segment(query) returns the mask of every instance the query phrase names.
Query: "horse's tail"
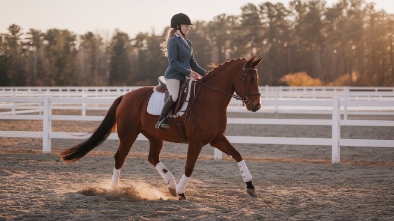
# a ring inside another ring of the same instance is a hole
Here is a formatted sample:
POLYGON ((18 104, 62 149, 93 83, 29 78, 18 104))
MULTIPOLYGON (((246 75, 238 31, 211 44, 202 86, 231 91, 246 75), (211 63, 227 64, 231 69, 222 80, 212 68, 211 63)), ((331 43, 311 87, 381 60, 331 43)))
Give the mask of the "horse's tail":
POLYGON ((94 131, 90 138, 81 143, 66 150, 61 153, 62 160, 66 162, 74 162, 78 160, 84 156, 96 147, 106 140, 111 133, 114 126, 116 122, 116 112, 117 108, 121 101, 123 96, 120 96, 114 101, 104 119, 101 123, 99 127, 94 131))

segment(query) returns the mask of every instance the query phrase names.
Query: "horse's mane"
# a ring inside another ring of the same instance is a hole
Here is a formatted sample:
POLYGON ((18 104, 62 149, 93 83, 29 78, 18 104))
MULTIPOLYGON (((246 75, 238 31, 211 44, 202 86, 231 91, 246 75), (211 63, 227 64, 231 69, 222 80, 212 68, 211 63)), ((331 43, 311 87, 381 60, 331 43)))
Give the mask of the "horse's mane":
POLYGON ((207 72, 206 77, 210 76, 211 75, 216 72, 218 71, 216 70, 223 68, 223 67, 229 65, 227 64, 234 62, 234 61, 243 60, 247 60, 244 58, 236 58, 238 59, 234 59, 226 61, 223 63, 218 65, 212 64, 209 66, 214 68, 213 69, 207 72))

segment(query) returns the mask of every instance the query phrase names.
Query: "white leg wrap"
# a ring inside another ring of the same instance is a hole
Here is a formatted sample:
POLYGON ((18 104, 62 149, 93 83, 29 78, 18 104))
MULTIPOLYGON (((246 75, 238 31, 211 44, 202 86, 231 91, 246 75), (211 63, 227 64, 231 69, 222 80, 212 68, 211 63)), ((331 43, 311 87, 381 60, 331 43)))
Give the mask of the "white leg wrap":
POLYGON ((166 182, 168 186, 168 188, 172 189, 176 189, 177 187, 174 177, 168 169, 160 162, 155 166, 156 169, 162 177, 166 182))
POLYGON ((113 173, 112 177, 111 188, 115 188, 118 187, 119 180, 120 176, 120 169, 115 169, 115 167, 113 173))
POLYGON ((168 188, 175 190, 176 190, 177 186, 176 182, 175 181, 174 176, 169 172, 166 173, 166 177, 165 179, 168 185, 168 188))
POLYGON ((177 189, 176 187, 176 192, 177 194, 181 194, 185 193, 185 190, 190 180, 190 177, 187 177, 183 174, 179 183, 178 184, 177 189))
POLYGON ((243 160, 239 162, 238 161, 238 166, 239 168, 244 182, 248 182, 252 180, 252 177, 244 160, 243 160))

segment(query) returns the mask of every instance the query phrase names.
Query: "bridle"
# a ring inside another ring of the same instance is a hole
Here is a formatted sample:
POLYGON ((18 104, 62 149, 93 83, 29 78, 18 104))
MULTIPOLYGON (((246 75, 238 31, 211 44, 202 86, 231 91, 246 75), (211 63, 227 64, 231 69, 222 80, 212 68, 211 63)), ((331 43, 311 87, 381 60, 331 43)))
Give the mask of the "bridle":
POLYGON ((218 89, 213 87, 206 84, 201 81, 196 81, 199 83, 204 86, 232 97, 236 99, 237 100, 242 100, 243 104, 243 106, 248 105, 252 110, 252 102, 256 99, 260 99, 261 95, 260 92, 250 92, 249 89, 247 82, 247 77, 248 71, 252 70, 256 72, 257 74, 257 69, 255 68, 246 68, 246 60, 241 75, 235 86, 235 90, 241 82, 242 80, 243 84, 243 93, 241 97, 237 94, 232 94, 218 89), (255 96, 257 95, 259 97, 252 100, 249 99, 248 96, 255 96))

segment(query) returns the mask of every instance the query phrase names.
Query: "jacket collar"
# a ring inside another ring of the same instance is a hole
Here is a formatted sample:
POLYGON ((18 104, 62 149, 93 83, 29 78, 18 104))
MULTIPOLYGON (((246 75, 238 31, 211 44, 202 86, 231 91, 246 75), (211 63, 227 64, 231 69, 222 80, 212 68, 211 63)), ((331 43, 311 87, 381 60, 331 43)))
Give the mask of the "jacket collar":
MULTIPOLYGON (((179 34, 176 33, 174 37, 176 37, 181 43, 182 44, 188 49, 191 50, 191 48, 188 42, 187 45, 186 43, 179 34)), ((187 43, 188 41, 186 38, 187 43)))

